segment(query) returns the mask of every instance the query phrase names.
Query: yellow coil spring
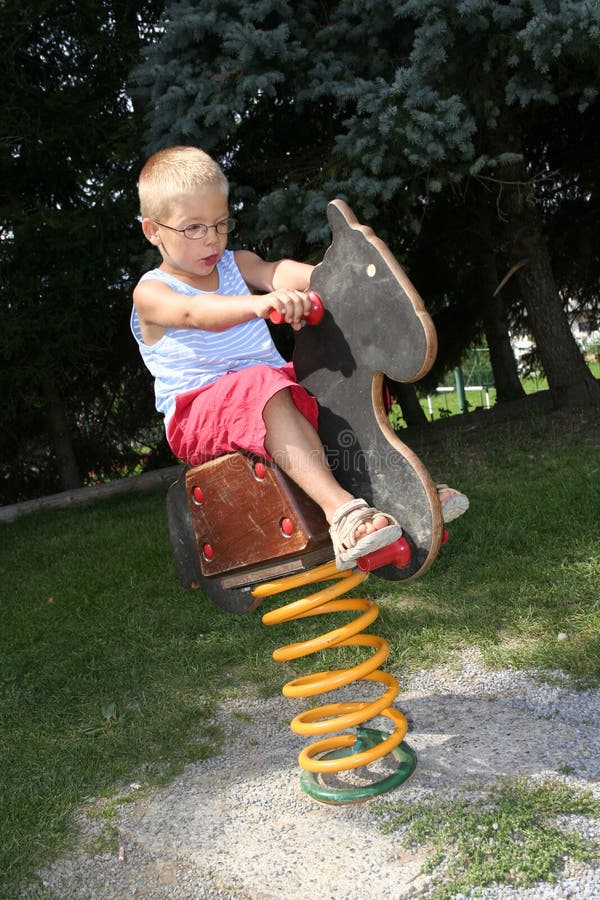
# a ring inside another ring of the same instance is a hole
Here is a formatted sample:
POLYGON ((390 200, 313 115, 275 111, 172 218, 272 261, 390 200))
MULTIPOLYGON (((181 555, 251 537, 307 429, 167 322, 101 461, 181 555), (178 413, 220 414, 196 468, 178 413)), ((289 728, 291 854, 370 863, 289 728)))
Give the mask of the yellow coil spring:
POLYGON ((314 582, 332 581, 336 583, 313 594, 265 614, 262 618, 263 624, 272 625, 307 617, 355 610, 361 614, 351 622, 313 639, 291 644, 274 651, 273 658, 278 661, 294 660, 333 647, 361 646, 374 648, 375 652, 369 659, 351 668, 320 672, 290 681, 283 688, 284 697, 304 698, 340 688, 355 681, 364 680, 379 682, 387 688, 377 700, 329 704, 301 713, 289 725, 295 733, 303 735, 320 735, 357 726, 378 715, 387 716, 394 724, 394 731, 375 746, 354 754, 317 758, 320 754, 354 746, 356 739, 354 733, 337 735, 315 742, 301 751, 298 761, 302 768, 312 773, 334 773, 364 766, 392 752, 403 740, 408 728, 406 717, 391 706, 399 691, 398 682, 393 676, 379 670, 391 650, 385 639, 361 632, 375 621, 379 614, 379 607, 374 601, 360 598, 336 598, 367 580, 368 574, 358 570, 340 571, 332 561, 312 570, 259 585, 251 593, 257 598, 263 598, 314 582))

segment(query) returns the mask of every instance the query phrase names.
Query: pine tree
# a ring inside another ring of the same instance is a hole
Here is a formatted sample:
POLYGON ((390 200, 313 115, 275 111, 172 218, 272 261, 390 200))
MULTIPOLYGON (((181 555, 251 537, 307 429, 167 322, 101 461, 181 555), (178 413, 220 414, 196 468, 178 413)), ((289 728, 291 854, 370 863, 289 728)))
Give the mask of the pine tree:
MULTIPOLYGON (((485 242, 457 248, 477 293, 470 297, 467 317, 457 301, 466 278, 459 269, 447 273, 456 280, 438 300, 441 318, 457 317, 469 342, 478 326, 486 331, 496 364, 501 396, 511 397, 518 389, 505 331, 510 311, 502 303, 522 301, 556 405, 599 400, 600 392, 572 336, 552 267, 545 226, 549 215, 545 200, 552 181, 555 207, 567 189, 559 172, 551 171, 553 137, 548 124, 568 105, 575 155, 577 122, 597 108, 599 80, 597 48, 600 31, 600 6, 575 0, 458 0, 444 3, 427 0, 345 0, 296 4, 280 0, 252 2, 176 0, 167 4, 163 34, 134 76, 148 108, 148 149, 181 142, 198 144, 220 158, 231 180, 245 243, 266 242, 274 253, 307 254, 328 241, 324 207, 332 196, 345 196, 361 220, 370 223, 400 258, 410 258, 437 207, 456 211, 467 230, 481 234, 481 222, 488 223, 485 242), (513 272, 511 292, 494 293, 508 272, 513 272), (536 143, 534 128, 540 126, 548 137, 545 149, 536 143)), ((577 193, 576 178, 570 178, 568 189, 577 193)), ((435 246, 433 229, 426 242, 435 246)))
POLYGON ((135 403, 128 433, 109 434, 122 412, 124 383, 131 393, 139 360, 126 328, 130 307, 132 258, 142 245, 136 221, 135 171, 140 161, 135 118, 125 91, 126 75, 138 58, 137 52, 150 22, 161 10, 156 0, 125 4, 102 0, 25 0, 0 3, 0 27, 4 39, 0 155, 2 168, 0 214, 2 279, 0 285, 0 391, 6 399, 0 445, 3 501, 10 502, 39 491, 64 490, 79 486, 89 467, 114 465, 117 442, 125 447, 134 427, 135 403))

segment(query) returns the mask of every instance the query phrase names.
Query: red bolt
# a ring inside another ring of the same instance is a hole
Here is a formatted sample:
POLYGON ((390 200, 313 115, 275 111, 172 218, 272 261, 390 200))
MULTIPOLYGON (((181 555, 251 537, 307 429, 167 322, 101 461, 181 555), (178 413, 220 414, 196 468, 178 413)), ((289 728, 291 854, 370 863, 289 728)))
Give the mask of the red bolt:
POLYGON ((282 532, 284 536, 288 537, 292 535, 294 531, 294 525, 292 521, 287 517, 283 517, 280 521, 279 525, 282 532))
POLYGON ((254 474, 257 479, 262 480, 266 477, 266 467, 264 463, 260 461, 256 461, 254 465, 254 474))
POLYGON ((211 561, 214 557, 214 552, 212 547, 209 543, 203 544, 203 554, 206 560, 211 561))
POLYGON ((203 502, 204 497, 202 489, 198 486, 195 486, 192 491, 193 498, 195 502, 199 504, 203 502))

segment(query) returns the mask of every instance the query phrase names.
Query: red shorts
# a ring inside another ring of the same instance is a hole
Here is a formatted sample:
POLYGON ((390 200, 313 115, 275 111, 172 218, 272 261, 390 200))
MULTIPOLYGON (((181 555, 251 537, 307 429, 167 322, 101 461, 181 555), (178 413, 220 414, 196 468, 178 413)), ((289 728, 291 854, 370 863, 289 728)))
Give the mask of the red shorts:
POLYGON ((297 383, 293 364, 289 362, 281 368, 259 365, 228 373, 209 385, 183 393, 176 398, 176 407, 167 427, 167 439, 172 450, 177 457, 190 465, 196 465, 239 449, 270 459, 264 445, 266 428, 262 413, 267 402, 278 391, 289 388, 296 407, 316 429, 318 418, 318 405, 316 399, 297 383))

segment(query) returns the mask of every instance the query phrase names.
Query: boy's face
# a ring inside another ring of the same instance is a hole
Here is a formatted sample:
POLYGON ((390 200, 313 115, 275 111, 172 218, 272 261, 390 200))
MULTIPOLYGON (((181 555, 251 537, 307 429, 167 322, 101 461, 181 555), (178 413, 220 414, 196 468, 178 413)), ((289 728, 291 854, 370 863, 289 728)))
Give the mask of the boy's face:
POLYGON ((158 223, 148 218, 143 220, 142 227, 145 235, 151 243, 158 247, 163 258, 163 267, 173 274, 190 276, 202 279, 212 274, 227 245, 228 234, 219 234, 214 226, 229 217, 227 197, 220 191, 210 189, 180 197, 172 206, 171 212, 158 223), (209 226, 205 236, 195 239, 189 239, 179 230, 198 225, 209 226))

